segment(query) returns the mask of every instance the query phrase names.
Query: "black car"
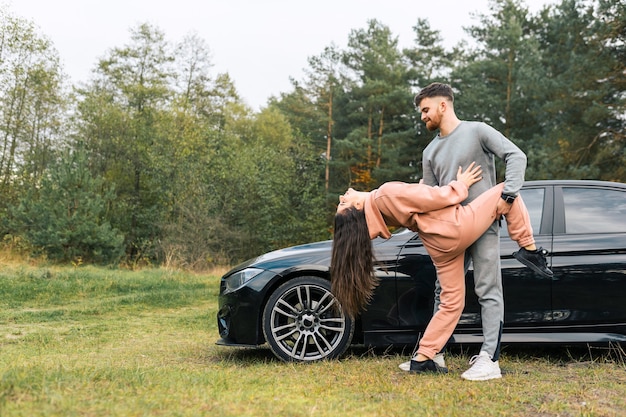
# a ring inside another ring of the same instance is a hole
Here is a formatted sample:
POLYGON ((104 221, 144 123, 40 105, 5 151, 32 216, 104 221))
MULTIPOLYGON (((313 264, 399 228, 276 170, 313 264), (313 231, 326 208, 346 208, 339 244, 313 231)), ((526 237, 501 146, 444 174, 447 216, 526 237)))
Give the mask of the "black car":
MULTIPOLYGON (((379 238, 373 241, 380 284, 368 309, 354 320, 344 315, 330 291, 329 272, 331 240, 283 249, 262 255, 241 264, 224 275, 221 280, 217 320, 221 338, 217 344, 233 346, 260 346, 266 341, 277 358, 288 361, 311 361, 341 356, 351 343, 378 347, 397 346, 414 346, 432 316, 435 272, 431 261, 417 233, 402 228, 386 240, 379 238)), ((505 320, 502 343, 602 343, 626 341, 626 184, 610 182, 571 181, 533 181, 525 183, 521 193, 530 213, 537 245, 548 250, 548 265, 554 272, 553 279, 546 279, 525 267, 511 256, 518 246, 508 238, 505 226, 501 230, 501 259, 505 301, 505 320)), ((450 342, 468 344, 482 342, 480 308, 473 290, 473 274, 471 267, 466 276, 467 292, 465 310, 450 342)))

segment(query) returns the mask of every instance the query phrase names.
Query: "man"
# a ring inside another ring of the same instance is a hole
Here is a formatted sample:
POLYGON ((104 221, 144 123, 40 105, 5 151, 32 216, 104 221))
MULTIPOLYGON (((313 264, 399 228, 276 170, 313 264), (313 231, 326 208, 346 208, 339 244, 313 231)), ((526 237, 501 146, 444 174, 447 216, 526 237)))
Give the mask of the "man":
MULTIPOLYGON (((471 187, 468 198, 463 204, 469 203, 482 193, 496 184, 495 156, 500 158, 506 165, 503 194, 497 205, 497 214, 507 214, 523 183, 526 166, 526 155, 514 144, 497 130, 482 122, 460 121, 455 113, 453 89, 448 85, 441 83, 433 83, 422 89, 415 99, 415 104, 421 115, 422 120, 430 131, 440 131, 424 150, 422 158, 424 183, 431 186, 449 184, 455 177, 459 166, 467 166, 474 161, 483 168, 483 180, 471 187)), ((500 261, 499 238, 499 225, 497 221, 467 250, 466 256, 470 256, 474 267, 474 288, 481 306, 481 315, 484 340, 479 355, 474 356, 470 361, 471 368, 462 374, 463 378, 469 380, 487 380, 502 377, 499 365, 500 341, 504 317, 504 305, 500 261)), ((435 301, 438 309, 440 287, 437 281, 435 301)), ((437 359, 445 366, 441 353, 437 359)))

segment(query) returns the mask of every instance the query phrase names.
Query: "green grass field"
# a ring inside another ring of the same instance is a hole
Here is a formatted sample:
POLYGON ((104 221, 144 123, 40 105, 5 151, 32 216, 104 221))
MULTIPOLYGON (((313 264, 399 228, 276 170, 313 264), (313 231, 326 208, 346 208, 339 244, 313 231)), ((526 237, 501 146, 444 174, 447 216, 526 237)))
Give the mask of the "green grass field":
POLYGON ((588 348, 505 348, 500 363, 505 376, 500 380, 472 383, 459 378, 476 347, 451 350, 447 357, 450 375, 408 375, 396 367, 407 358, 401 351, 374 351, 363 348, 350 349, 344 359, 310 364, 290 364, 277 361, 267 348, 252 349, 230 348, 214 345, 218 338, 216 320, 219 273, 203 275, 161 270, 128 271, 88 267, 69 268, 1 265, 0 276, 0 416, 344 416, 620 416, 626 411, 626 357, 622 347, 588 348))

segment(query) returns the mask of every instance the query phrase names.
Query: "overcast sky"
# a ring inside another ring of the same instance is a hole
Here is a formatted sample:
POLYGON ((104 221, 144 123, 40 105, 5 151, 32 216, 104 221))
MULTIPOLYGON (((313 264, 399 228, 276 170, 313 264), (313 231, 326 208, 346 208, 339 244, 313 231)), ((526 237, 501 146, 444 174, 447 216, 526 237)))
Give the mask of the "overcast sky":
MULTIPOLYGON (((87 81, 99 58, 104 57, 110 49, 130 43, 130 29, 144 23, 149 23, 164 31, 167 41, 178 42, 187 34, 195 32, 206 41, 210 49, 215 73, 228 72, 241 96, 255 111, 266 104, 268 98, 290 90, 289 76, 300 80, 308 57, 319 55, 325 47, 333 43, 344 48, 351 30, 366 28, 368 19, 376 19, 390 28, 402 47, 411 45, 414 38, 413 27, 419 18, 428 19, 432 29, 440 30, 445 46, 452 46, 465 37, 463 28, 477 23, 471 14, 488 12, 489 0, 324 0, 308 1, 286 0, 0 0, 8 9, 10 13, 32 21, 51 40, 58 51, 65 71, 74 83, 87 81)), ((524 0, 531 13, 536 13, 545 5, 554 4, 556 0, 524 0)))

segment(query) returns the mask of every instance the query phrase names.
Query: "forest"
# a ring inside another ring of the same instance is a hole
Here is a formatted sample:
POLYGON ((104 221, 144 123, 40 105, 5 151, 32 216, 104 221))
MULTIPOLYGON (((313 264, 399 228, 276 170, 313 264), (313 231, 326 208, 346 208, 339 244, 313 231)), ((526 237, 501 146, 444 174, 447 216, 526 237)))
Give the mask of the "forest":
POLYGON ((192 34, 179 41, 171 41, 161 29, 145 23, 129 29, 128 43, 112 48, 97 62, 88 82, 69 86, 53 43, 29 21, 0 8, 0 233, 3 249, 60 263, 113 265, 133 268, 148 265, 201 271, 217 265, 229 265, 274 249, 330 238, 337 197, 349 187, 365 191, 391 180, 415 182, 421 178, 421 152, 434 135, 422 124, 412 100, 419 89, 434 81, 450 83, 455 91, 455 108, 460 119, 485 121, 516 143, 528 156, 526 179, 591 179, 626 182, 626 4, 621 0, 562 0, 532 15, 521 0, 492 0, 490 12, 480 15, 474 25, 466 29, 468 39, 450 48, 443 47, 443 36, 416 13, 413 45, 400 49, 397 38, 384 23, 372 18, 365 27, 352 29, 344 49, 331 44, 309 59, 302 79, 291 79, 291 88, 272 98, 257 112, 245 105, 228 73, 213 73, 208 41, 192 34))

